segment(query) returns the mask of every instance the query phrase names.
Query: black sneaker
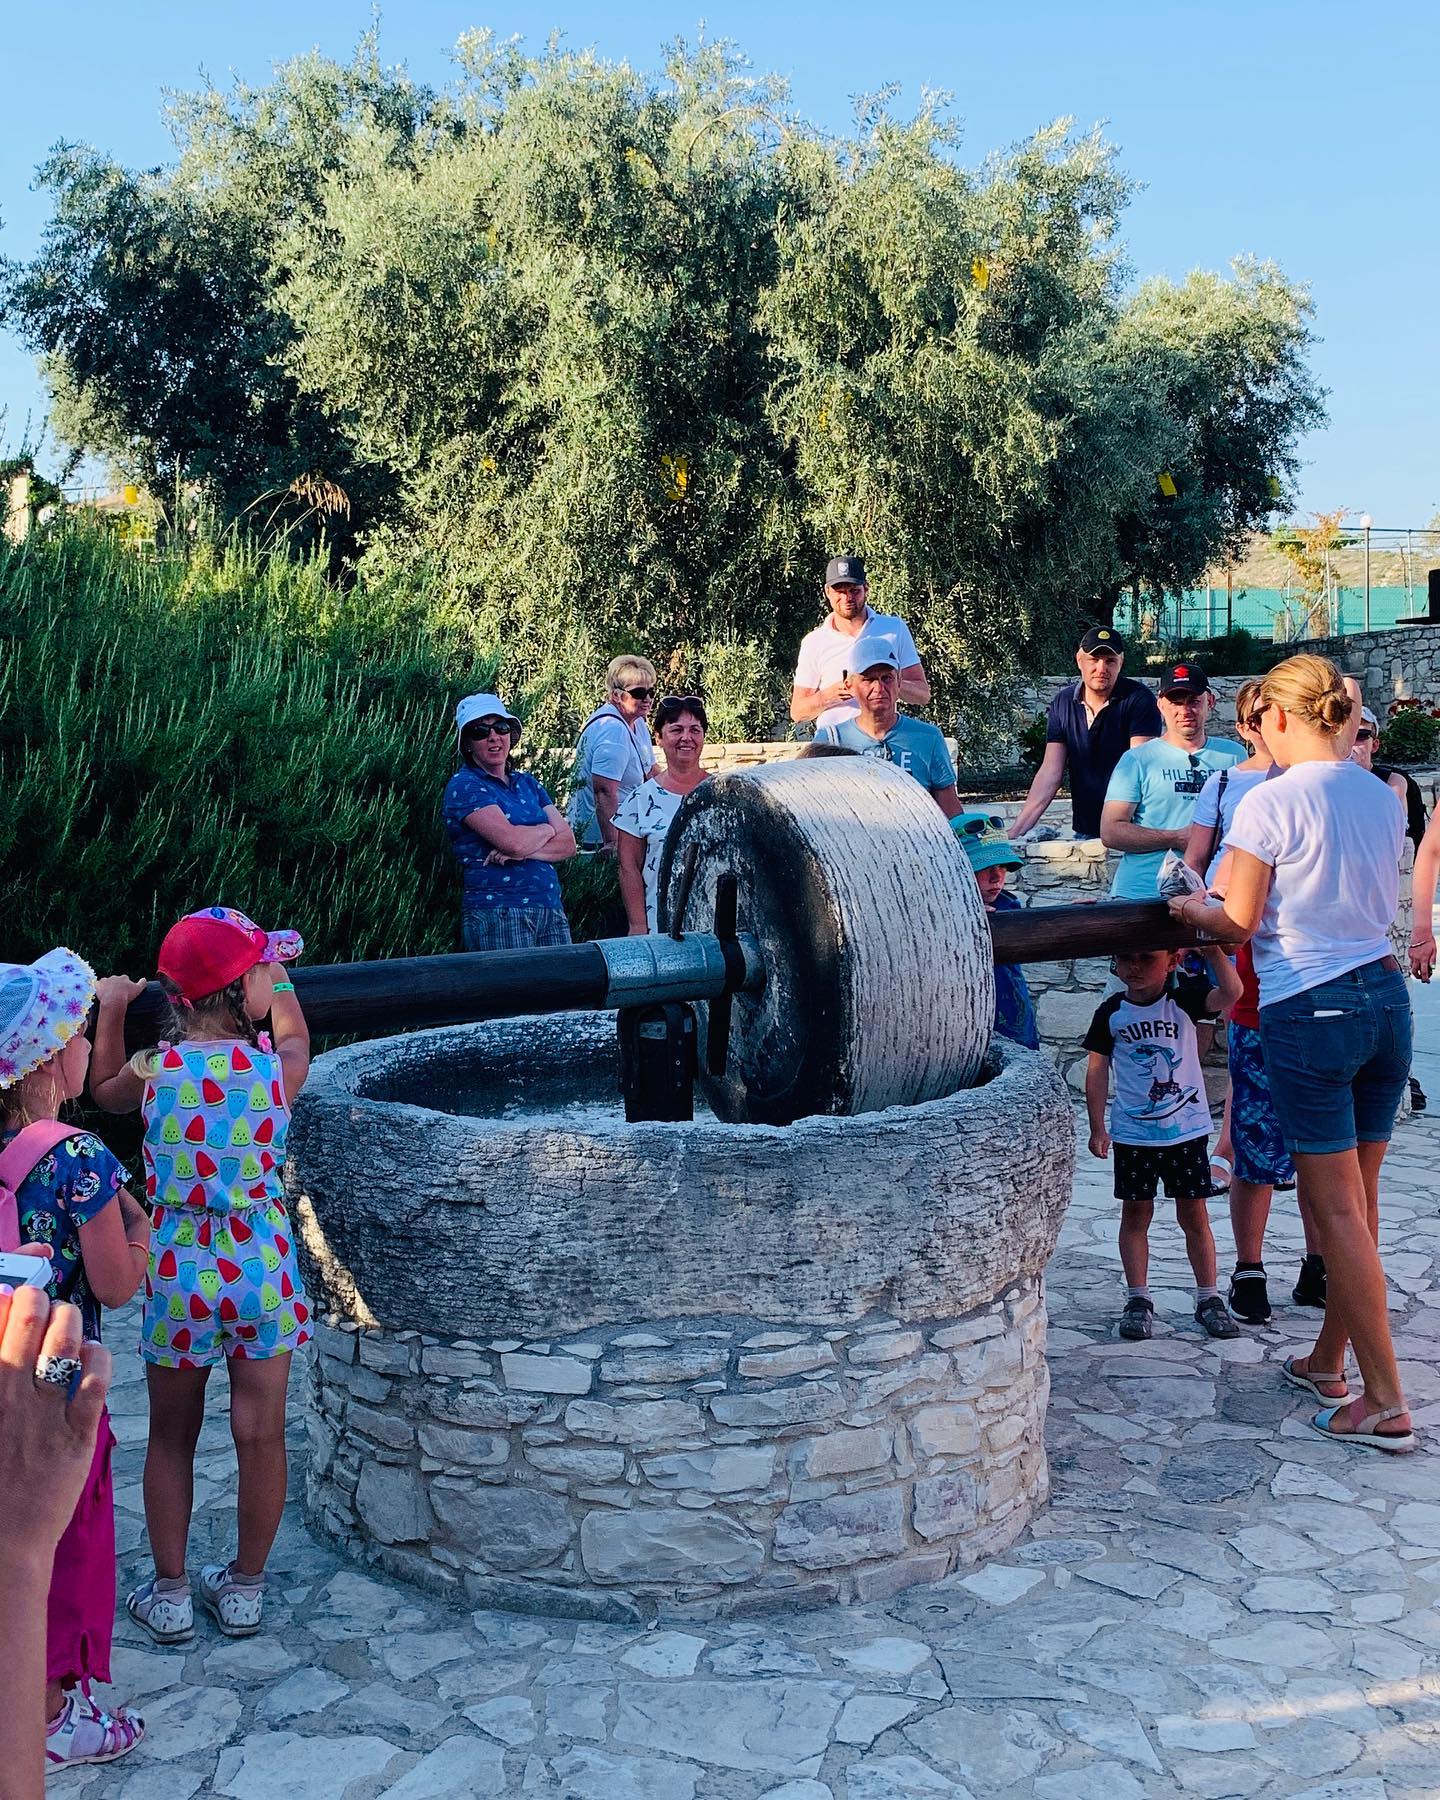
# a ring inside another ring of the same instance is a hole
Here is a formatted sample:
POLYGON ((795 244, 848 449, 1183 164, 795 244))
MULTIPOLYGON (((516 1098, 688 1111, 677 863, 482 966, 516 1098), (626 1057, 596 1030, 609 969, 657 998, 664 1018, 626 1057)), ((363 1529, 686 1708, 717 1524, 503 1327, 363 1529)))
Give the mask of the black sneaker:
POLYGON ((1127 1301, 1119 1323, 1118 1331, 1120 1338, 1133 1341, 1146 1340, 1152 1338, 1152 1326, 1154 1309, 1151 1301, 1140 1297, 1132 1297, 1127 1301))
POLYGON ((1215 1294, 1197 1305, 1194 1316, 1209 1336, 1219 1339, 1230 1339, 1240 1336, 1239 1330, 1219 1296, 1215 1294))
POLYGON ((1409 1085, 1412 1111, 1416 1113, 1423 1113, 1427 1108, 1427 1097, 1418 1080, 1413 1075, 1409 1077, 1409 1085))
POLYGON ((1316 1254, 1306 1254, 1303 1259, 1298 1279, 1292 1293, 1294 1304, 1322 1308, 1326 1307, 1326 1274, 1323 1256, 1316 1254))
POLYGON ((1231 1278, 1228 1295, 1230 1312, 1245 1324, 1263 1326, 1271 1321, 1272 1313, 1268 1297, 1266 1273, 1262 1265, 1238 1265, 1231 1278))

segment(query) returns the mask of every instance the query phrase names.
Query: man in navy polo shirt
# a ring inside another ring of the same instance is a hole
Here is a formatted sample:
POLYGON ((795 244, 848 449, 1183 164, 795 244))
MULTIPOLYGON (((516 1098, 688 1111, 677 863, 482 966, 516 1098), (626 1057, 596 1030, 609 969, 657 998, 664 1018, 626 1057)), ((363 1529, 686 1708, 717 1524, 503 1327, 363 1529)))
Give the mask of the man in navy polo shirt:
POLYGON ((1047 742, 1044 758, 1009 834, 1013 840, 1033 828, 1054 799, 1068 770, 1075 836, 1083 838, 1099 837, 1102 807, 1111 774, 1124 752, 1162 734, 1163 722, 1153 693, 1146 685, 1123 675, 1124 642, 1111 627, 1098 627, 1086 632, 1075 655, 1080 678, 1056 695, 1047 713, 1047 742))

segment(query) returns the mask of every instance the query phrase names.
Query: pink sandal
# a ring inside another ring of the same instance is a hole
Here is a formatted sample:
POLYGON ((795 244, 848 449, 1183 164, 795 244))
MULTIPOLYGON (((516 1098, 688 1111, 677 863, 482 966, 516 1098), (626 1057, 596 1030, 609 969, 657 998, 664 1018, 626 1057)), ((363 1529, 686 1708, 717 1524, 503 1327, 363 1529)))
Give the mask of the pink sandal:
POLYGON ((113 1713, 103 1710, 89 1697, 74 1689, 67 1694, 60 1712, 46 1730, 46 1763, 51 1767, 106 1763, 125 1756, 141 1742, 145 1734, 144 1719, 122 1706, 113 1713))
POLYGON ((1359 1399, 1329 1406, 1316 1414, 1311 1421, 1311 1426, 1319 1435, 1341 1443, 1392 1454, 1406 1454, 1417 1448, 1414 1431, 1386 1432, 1377 1429, 1382 1425, 1407 1415, 1408 1407, 1392 1407, 1361 1415, 1357 1424, 1353 1419, 1348 1430, 1336 1431, 1331 1428, 1336 1415, 1350 1406, 1360 1406, 1359 1399))

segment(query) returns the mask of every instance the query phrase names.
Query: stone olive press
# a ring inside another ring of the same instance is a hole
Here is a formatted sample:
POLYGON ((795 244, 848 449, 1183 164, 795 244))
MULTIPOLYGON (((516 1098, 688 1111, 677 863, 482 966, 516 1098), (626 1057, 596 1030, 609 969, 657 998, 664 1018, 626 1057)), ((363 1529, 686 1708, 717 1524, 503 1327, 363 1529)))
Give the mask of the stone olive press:
MULTIPOLYGON (((699 1065, 699 1116, 627 1119, 619 1097, 615 1023, 594 1010, 455 1026, 355 1044, 320 1057, 295 1112, 289 1176, 318 1319, 307 1504, 315 1527, 392 1573, 473 1603, 623 1620, 878 1598, 1004 1550, 1047 1494, 1044 1272, 1071 1192, 1075 1134, 1069 1096, 1047 1058, 991 1040, 994 953, 1016 960, 1059 954, 1055 930, 1033 920, 1029 950, 992 941, 968 861, 925 791, 889 765, 833 760, 783 763, 706 782, 682 807, 662 867, 661 895, 680 937, 445 959, 411 963, 389 1012, 403 1021, 648 1002, 628 1017, 627 1096, 647 1042, 663 1046, 667 1067, 699 1065)), ((309 972, 301 996, 321 1029, 359 1023, 367 966, 309 972)), ((1162 908, 1078 909, 1062 936, 1083 955, 1122 911, 1154 941, 1179 941, 1162 908)))

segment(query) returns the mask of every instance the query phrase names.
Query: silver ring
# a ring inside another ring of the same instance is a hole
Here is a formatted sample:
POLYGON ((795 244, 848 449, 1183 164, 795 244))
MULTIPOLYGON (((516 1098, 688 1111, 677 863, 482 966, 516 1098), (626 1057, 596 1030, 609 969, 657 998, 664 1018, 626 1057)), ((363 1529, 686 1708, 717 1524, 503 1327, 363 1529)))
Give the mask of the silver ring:
POLYGON ((39 1383, 66 1389, 81 1374, 83 1367, 81 1360, 73 1357, 46 1355, 38 1360, 35 1370, 35 1380, 39 1383))

